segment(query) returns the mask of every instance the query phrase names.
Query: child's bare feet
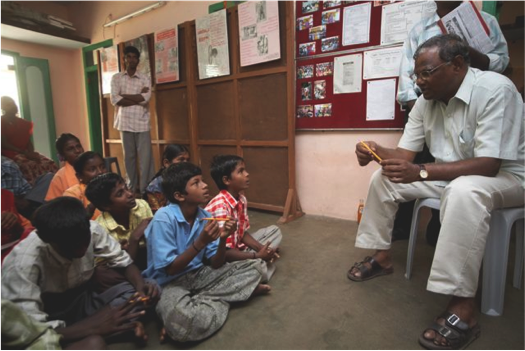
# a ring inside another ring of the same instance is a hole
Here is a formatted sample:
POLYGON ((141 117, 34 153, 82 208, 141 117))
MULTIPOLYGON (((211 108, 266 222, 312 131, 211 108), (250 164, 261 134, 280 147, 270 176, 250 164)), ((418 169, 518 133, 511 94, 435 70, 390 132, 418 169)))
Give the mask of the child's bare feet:
POLYGON ((159 337, 160 343, 163 343, 165 341, 166 337, 166 328, 164 327, 162 327, 160 331, 160 335, 159 337))
POLYGON ((148 339, 144 326, 142 323, 143 322, 135 322, 135 327, 134 329, 135 337, 140 341, 146 342, 148 339))
POLYGON ((271 291, 271 286, 267 284, 259 284, 253 292, 251 296, 253 297, 256 296, 267 294, 271 291))

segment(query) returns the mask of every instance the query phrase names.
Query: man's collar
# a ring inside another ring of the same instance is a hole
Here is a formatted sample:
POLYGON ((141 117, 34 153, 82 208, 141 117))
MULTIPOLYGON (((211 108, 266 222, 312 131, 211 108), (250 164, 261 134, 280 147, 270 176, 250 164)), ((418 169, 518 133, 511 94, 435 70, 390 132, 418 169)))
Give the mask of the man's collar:
POLYGON ((466 104, 468 105, 470 103, 473 87, 474 89, 475 78, 475 74, 472 68, 470 66, 464 78, 462 83, 459 88, 454 97, 461 100, 466 104))
POLYGON ((125 75, 129 76, 131 78, 136 77, 140 77, 140 74, 138 70, 136 70, 134 74, 130 76, 131 75, 129 75, 127 70, 126 70, 122 73, 125 75))
POLYGON ((427 21, 425 21, 425 29, 426 29, 438 22, 441 19, 435 11, 434 14, 427 19, 427 21))

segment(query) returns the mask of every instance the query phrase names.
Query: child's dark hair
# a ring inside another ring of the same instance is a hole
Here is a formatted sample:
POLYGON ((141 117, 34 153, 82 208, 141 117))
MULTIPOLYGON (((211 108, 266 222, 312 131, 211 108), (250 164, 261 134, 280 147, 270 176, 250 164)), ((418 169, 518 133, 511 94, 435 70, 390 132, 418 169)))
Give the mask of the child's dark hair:
POLYGON ((138 49, 136 47, 132 46, 126 46, 124 50, 124 56, 128 54, 128 53, 132 53, 136 55, 138 59, 139 57, 140 59, 140 53, 138 49))
POLYGON ((186 194, 186 187, 189 180, 194 177, 202 174, 202 170, 197 166, 191 163, 187 162, 181 162, 183 163, 174 164, 170 165, 162 174, 163 179, 162 182, 162 187, 164 196, 172 203, 179 203, 174 197, 174 193, 178 192, 184 195, 186 194))
POLYGON ((75 198, 65 196, 56 198, 38 208, 34 215, 32 223, 37 230, 37 233, 41 240, 47 243, 56 243, 61 246, 74 247, 77 243, 80 234, 88 235, 90 232, 90 224, 89 219, 86 214, 86 211, 81 201, 75 198))
POLYGON ((87 151, 79 155, 75 161, 73 166, 76 173, 81 175, 85 166, 85 165, 88 161, 97 157, 99 157, 103 160, 104 160, 102 156, 97 152, 91 151, 87 151))
POLYGON ((166 159, 170 161, 174 159, 184 153, 188 153, 189 154, 188 148, 186 146, 177 144, 170 144, 165 147, 162 157, 161 162, 161 169, 157 172, 153 178, 154 179, 161 175, 164 170, 167 168, 162 165, 163 164, 162 160, 166 159))
POLYGON ((69 140, 74 140, 80 143, 80 140, 74 135, 70 133, 63 133, 56 139, 55 143, 55 147, 58 154, 63 155, 64 151, 64 148, 67 142, 71 141, 69 140))
POLYGON ((111 204, 111 200, 110 198, 112 190, 120 183, 124 183, 124 179, 119 175, 115 173, 107 173, 101 174, 92 179, 88 184, 85 191, 85 195, 90 202, 98 209, 101 211, 105 211, 103 208, 111 204))
POLYGON ((216 155, 213 159, 211 165, 210 173, 217 186, 221 190, 227 190, 227 186, 224 184, 223 179, 224 176, 230 178, 232 173, 235 169, 239 162, 244 162, 244 159, 242 157, 235 155, 216 155))

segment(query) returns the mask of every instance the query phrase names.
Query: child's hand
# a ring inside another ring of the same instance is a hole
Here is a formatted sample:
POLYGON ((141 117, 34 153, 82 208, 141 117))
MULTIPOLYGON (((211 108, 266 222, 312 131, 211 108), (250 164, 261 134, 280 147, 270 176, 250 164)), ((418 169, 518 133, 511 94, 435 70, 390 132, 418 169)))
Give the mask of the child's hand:
POLYGON ((127 251, 129 247, 129 243, 127 239, 124 239, 120 241, 121 249, 125 251, 127 251))
POLYGON ((135 241, 137 242, 141 240, 144 236, 145 229, 146 229, 150 222, 151 222, 152 218, 145 218, 147 219, 143 219, 135 229, 132 234, 131 233, 130 239, 135 241))
POLYGON ((270 244, 270 242, 268 242, 262 247, 256 255, 256 258, 259 258, 265 261, 270 261, 273 259, 274 259, 275 254, 275 250, 269 246, 270 244))
POLYGON ((202 249, 210 243, 214 241, 220 237, 221 233, 221 229, 217 223, 216 221, 208 221, 208 222, 203 230, 200 234, 198 238, 199 244, 198 249, 202 249))
POLYGON ((230 218, 229 220, 225 222, 223 228, 222 226, 222 231, 220 237, 222 238, 226 238, 236 232, 237 228, 237 220, 233 218, 230 218))

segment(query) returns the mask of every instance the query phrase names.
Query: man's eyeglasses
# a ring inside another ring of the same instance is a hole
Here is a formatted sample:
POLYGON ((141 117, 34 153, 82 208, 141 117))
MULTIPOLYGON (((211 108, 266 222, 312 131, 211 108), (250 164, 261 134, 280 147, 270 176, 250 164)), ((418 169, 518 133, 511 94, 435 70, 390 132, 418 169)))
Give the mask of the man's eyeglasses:
POLYGON ((435 72, 441 67, 445 65, 450 64, 450 62, 444 62, 436 67, 428 70, 424 70, 419 73, 414 73, 410 76, 411 78, 414 82, 419 78, 425 81, 429 79, 434 72, 435 72))

